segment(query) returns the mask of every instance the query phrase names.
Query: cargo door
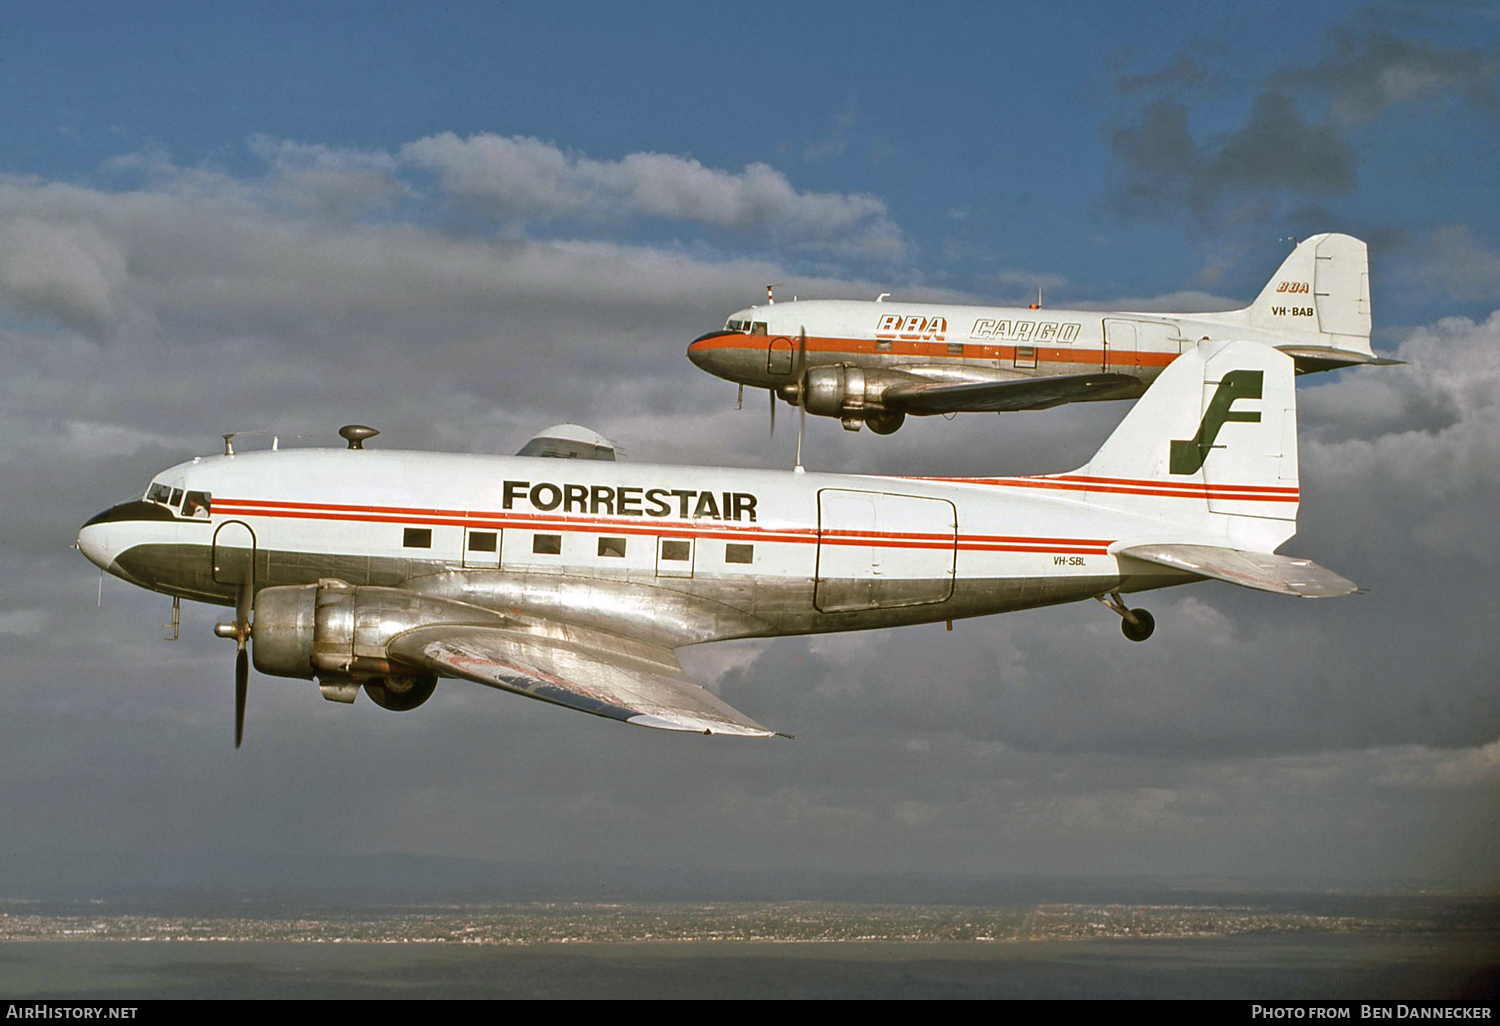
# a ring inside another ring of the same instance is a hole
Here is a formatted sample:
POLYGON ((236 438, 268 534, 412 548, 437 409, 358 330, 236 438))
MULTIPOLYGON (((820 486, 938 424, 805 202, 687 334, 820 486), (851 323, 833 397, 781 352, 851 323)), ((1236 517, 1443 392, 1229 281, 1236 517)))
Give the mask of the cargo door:
POLYGON ((818 610, 828 612, 909 606, 947 601, 952 596, 956 554, 956 509, 950 501, 898 494, 826 489, 819 492, 819 544, 814 603, 818 610))

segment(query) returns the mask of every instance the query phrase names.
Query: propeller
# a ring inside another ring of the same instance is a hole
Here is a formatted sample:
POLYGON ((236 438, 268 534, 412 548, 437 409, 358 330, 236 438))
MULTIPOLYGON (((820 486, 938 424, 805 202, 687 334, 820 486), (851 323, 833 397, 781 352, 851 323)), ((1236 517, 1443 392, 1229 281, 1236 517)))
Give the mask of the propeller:
POLYGON ((776 416, 776 395, 775 388, 773 387, 768 389, 768 394, 770 405, 770 434, 774 436, 776 416))
POLYGON ((805 326, 801 326, 799 336, 798 358, 795 373, 798 382, 799 420, 795 471, 802 472, 802 453, 807 401, 806 362, 807 340, 805 326))
POLYGON ((249 670, 249 656, 247 644, 252 634, 251 616, 254 602, 253 562, 247 566, 244 580, 240 584, 236 599, 235 618, 232 622, 216 624, 214 629, 217 636, 234 639, 237 646, 235 669, 235 748, 241 747, 243 737, 249 670))

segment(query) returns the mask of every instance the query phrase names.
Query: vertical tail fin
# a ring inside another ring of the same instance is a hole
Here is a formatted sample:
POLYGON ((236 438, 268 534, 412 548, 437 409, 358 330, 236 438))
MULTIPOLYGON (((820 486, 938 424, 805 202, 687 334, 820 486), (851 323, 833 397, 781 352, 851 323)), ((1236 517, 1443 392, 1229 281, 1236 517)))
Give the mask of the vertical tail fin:
POLYGON ((1249 308, 1244 311, 1251 327, 1277 332, 1293 342, 1314 348, 1328 347, 1373 357, 1370 340, 1372 322, 1369 281, 1368 249, 1365 242, 1344 234, 1326 233, 1309 237, 1294 249, 1249 308))
POLYGON ((1294 534, 1298 503, 1298 473, 1293 359, 1273 348, 1254 342, 1204 343, 1178 357, 1154 382, 1088 464, 1074 475, 1087 482, 1087 501, 1160 518, 1168 530, 1184 528, 1224 538, 1234 546, 1269 553, 1294 534))

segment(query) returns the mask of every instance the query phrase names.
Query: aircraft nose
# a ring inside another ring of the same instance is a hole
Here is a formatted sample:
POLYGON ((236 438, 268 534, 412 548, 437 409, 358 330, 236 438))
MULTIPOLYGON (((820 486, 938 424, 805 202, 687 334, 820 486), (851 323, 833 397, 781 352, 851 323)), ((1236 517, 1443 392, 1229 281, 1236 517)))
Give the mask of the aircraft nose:
POLYGON ((701 369, 708 369, 706 365, 710 358, 710 351, 704 344, 705 340, 713 336, 704 336, 695 340, 688 346, 687 353, 689 359, 701 369))
POLYGON ((170 521, 175 518, 170 510, 156 503, 137 500, 114 505, 91 518, 80 528, 77 538, 77 547, 91 562, 103 569, 121 575, 122 571, 115 563, 123 551, 139 540, 132 528, 144 521, 170 521))
POLYGON ((107 571, 113 560, 114 552, 108 538, 109 530, 107 524, 100 522, 100 517, 96 516, 82 526, 77 537, 77 547, 90 562, 107 571))
POLYGON ((701 336, 690 343, 687 352, 689 359, 699 368, 712 373, 721 374, 725 366, 724 356, 731 351, 725 344, 726 339, 739 336, 739 333, 719 330, 701 336))

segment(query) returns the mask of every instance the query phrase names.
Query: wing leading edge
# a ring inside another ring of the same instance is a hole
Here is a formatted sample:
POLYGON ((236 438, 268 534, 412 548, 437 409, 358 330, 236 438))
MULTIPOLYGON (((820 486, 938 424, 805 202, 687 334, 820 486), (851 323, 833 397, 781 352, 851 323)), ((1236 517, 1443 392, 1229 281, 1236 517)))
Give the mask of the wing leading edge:
POLYGON ((768 738, 776 733, 760 725, 686 677, 670 649, 602 632, 568 627, 563 637, 485 626, 439 624, 412 629, 390 643, 391 652, 406 661, 422 665, 443 676, 456 677, 604 717, 659 729, 768 738))
POLYGON ((1061 377, 1024 378, 1012 380, 987 382, 923 382, 897 385, 885 391, 881 401, 889 408, 916 414, 932 414, 962 412, 1005 412, 1048 408, 1070 402, 1136 397, 1143 391, 1142 381, 1134 376, 1111 373, 1096 373, 1061 377))

